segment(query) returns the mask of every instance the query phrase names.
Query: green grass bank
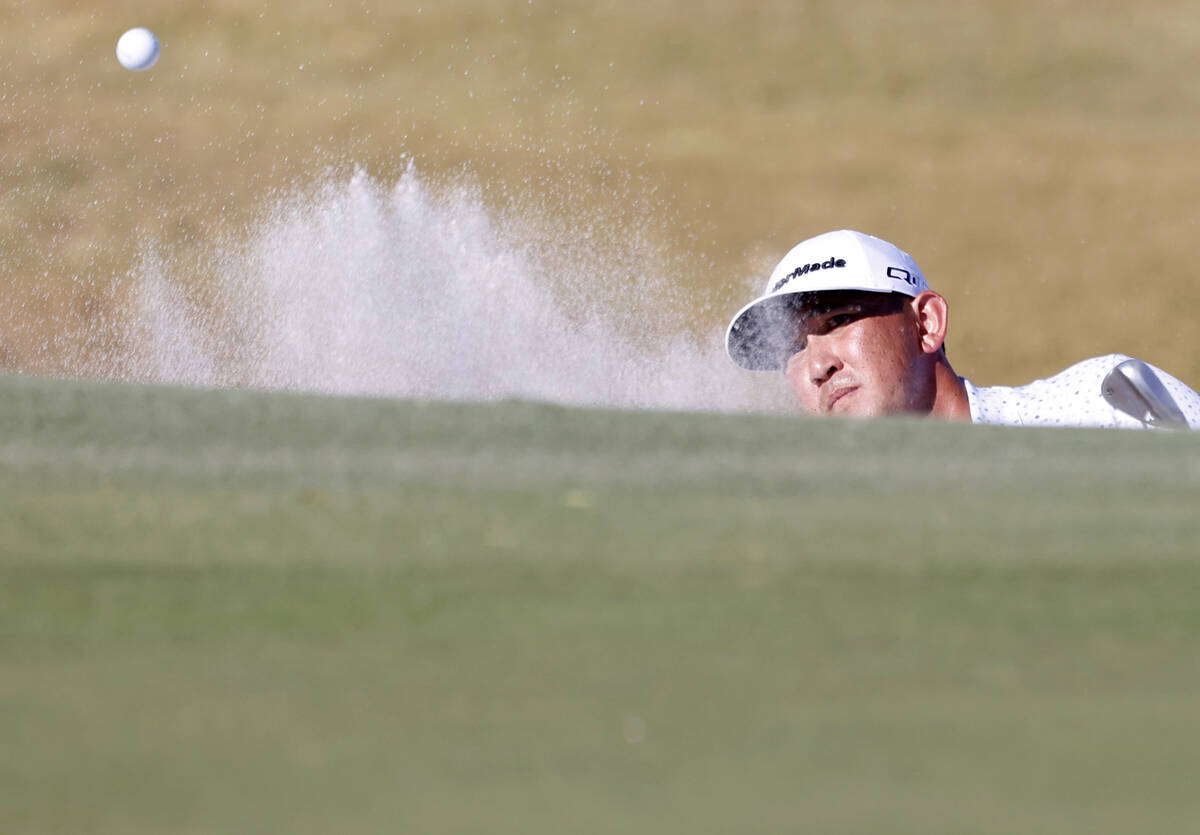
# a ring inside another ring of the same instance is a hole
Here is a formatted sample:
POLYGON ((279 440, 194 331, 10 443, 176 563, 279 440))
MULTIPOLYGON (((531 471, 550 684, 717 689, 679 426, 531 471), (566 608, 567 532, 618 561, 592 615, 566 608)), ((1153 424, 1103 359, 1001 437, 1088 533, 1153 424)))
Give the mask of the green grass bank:
POLYGON ((16 832, 757 832, 1121 832, 1193 830, 1200 579, 1200 468, 1195 435, 993 428, 896 421, 849 423, 783 417, 581 410, 527 403, 424 403, 90 383, 11 376, 0 381, 0 776, 0 830, 16 832))

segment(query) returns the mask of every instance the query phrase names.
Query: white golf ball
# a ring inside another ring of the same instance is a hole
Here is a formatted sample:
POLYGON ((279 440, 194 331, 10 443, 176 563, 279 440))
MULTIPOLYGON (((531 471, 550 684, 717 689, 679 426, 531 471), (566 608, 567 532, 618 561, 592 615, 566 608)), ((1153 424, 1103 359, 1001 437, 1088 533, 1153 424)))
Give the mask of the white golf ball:
POLYGON ((135 71, 147 70, 155 64, 159 56, 160 50, 158 39, 149 29, 142 27, 137 27, 128 30, 121 35, 116 45, 116 56, 121 65, 127 69, 135 71))

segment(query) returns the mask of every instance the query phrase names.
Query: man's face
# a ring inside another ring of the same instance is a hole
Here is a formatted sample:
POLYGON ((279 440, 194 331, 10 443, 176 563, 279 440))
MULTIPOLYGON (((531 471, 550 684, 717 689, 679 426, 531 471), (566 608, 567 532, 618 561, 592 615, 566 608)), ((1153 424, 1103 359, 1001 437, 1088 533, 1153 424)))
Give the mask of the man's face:
POLYGON ((928 356, 920 349, 920 335, 911 299, 903 295, 852 291, 832 291, 812 295, 799 303, 795 341, 785 365, 785 374, 802 407, 815 414, 862 417, 871 417, 908 412, 928 411, 932 403, 932 386, 926 371, 928 356))

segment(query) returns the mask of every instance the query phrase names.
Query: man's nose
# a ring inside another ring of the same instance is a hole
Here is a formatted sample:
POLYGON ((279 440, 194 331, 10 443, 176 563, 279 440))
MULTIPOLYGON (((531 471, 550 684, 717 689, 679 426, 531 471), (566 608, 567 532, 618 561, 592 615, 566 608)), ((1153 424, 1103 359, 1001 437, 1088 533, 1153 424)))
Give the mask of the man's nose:
POLYGON ((809 376, 814 385, 821 386, 839 371, 842 367, 842 363, 839 357, 818 339, 810 339, 809 352, 809 376))

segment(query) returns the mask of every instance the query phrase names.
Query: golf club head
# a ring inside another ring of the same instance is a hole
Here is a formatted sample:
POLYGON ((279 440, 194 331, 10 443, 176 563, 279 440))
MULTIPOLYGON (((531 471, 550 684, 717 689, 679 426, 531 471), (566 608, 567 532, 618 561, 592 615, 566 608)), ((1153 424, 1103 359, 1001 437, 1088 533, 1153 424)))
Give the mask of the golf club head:
POLYGON ((1151 427, 1174 428, 1188 428, 1187 420, 1163 384, 1149 367, 1141 360, 1129 359, 1116 366, 1102 381, 1102 395, 1110 405, 1151 427))

